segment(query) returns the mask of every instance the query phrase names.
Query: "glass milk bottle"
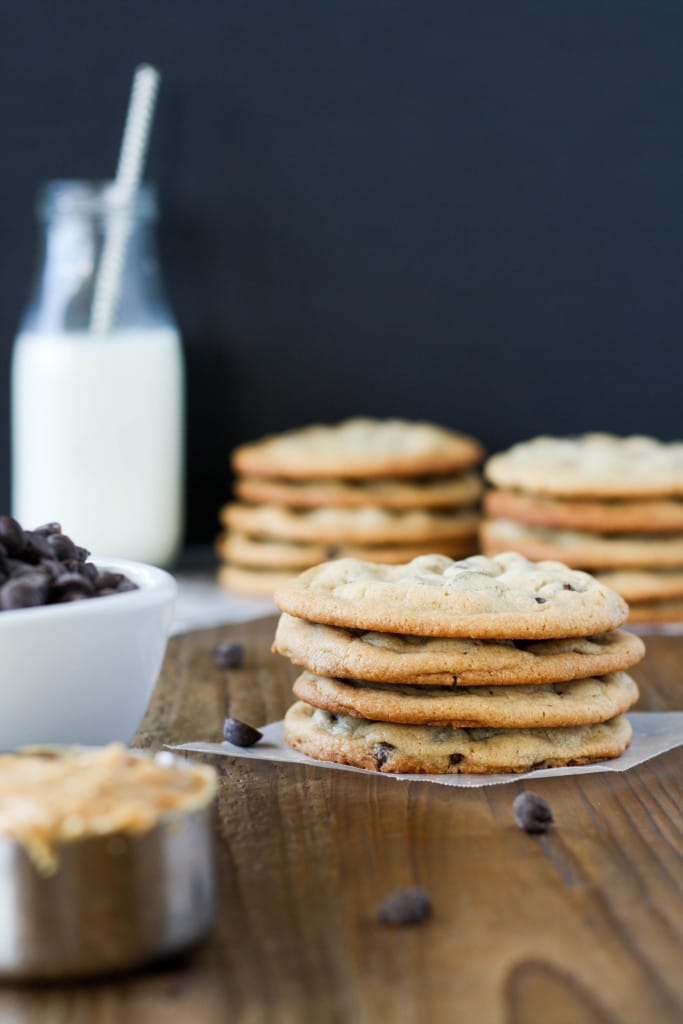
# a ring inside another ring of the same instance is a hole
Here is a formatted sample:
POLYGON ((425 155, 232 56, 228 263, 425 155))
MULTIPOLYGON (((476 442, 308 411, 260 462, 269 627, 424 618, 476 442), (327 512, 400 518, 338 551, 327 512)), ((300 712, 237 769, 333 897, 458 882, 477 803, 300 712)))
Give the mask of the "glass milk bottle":
POLYGON ((12 513, 26 529, 57 520, 74 540, 97 555, 122 557, 164 565, 176 558, 182 533, 184 413, 183 358, 179 334, 163 289, 156 252, 155 229, 157 207, 154 189, 144 185, 123 202, 113 183, 54 181, 43 188, 37 211, 43 226, 43 244, 36 284, 15 342, 12 364, 12 513), (126 242, 111 323, 105 330, 93 328, 93 295, 104 242, 118 220, 125 228, 126 242))

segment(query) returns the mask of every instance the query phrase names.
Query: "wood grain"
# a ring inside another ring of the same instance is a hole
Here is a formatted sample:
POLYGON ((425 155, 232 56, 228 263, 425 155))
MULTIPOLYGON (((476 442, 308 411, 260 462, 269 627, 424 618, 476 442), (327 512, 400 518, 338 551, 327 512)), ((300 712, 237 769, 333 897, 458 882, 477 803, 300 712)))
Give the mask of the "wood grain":
MULTIPOLYGON (((0 993, 0 1022, 31 1024, 303 1024, 414 1024, 464 1021, 483 1024, 678 1024, 683 1018, 682 814, 683 758, 679 749, 624 773, 537 780, 471 790, 398 782, 390 778, 226 758, 214 760, 221 777, 216 823, 221 901, 212 938, 191 956, 115 981, 40 990, 3 989, 0 993), (397 887, 424 885, 433 895, 434 919, 417 928, 391 929, 376 924, 376 909, 384 896, 397 887), (514 826, 510 806, 516 793, 531 787, 551 802, 557 826, 543 837, 530 837, 514 826)), ((200 738, 220 739, 222 720, 229 713, 257 725, 283 716, 296 670, 269 652, 273 619, 187 635, 171 641, 163 675, 136 741, 148 747, 200 738), (217 642, 234 639, 246 642, 248 660, 240 671, 218 670, 211 655, 217 642)), ((683 708, 683 638, 648 638, 648 658, 635 672, 642 690, 641 709, 683 708)))

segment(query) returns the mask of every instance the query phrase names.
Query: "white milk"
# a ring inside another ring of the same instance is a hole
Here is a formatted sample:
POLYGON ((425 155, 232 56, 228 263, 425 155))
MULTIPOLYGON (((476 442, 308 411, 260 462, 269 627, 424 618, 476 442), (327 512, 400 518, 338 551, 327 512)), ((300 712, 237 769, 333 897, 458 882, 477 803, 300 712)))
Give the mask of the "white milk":
POLYGON ((179 336, 172 327, 118 329, 102 337, 84 332, 44 334, 21 332, 15 344, 12 372, 13 472, 13 514, 26 529, 48 521, 58 521, 73 539, 97 555, 109 555, 161 564, 170 563, 177 552, 181 537, 184 403, 182 354, 179 336))

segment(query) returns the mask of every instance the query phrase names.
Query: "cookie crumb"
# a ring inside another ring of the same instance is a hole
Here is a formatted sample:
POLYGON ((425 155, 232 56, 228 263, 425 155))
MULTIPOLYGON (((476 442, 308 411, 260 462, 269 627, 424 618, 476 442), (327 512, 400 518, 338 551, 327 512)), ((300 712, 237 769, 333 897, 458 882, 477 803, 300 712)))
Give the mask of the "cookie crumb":
POLYGON ((381 906, 378 913, 378 921, 383 924, 400 927, 408 925, 424 923, 431 915, 432 911, 431 897, 424 888, 415 887, 395 891, 387 897, 381 906))
POLYGON ((244 644, 237 642, 228 642, 217 645, 214 651, 214 656, 216 663, 220 668, 231 669, 237 669, 242 667, 244 663, 245 653, 245 649, 244 644))
POLYGON ((515 799, 513 803, 513 814, 518 827, 531 834, 539 834, 547 832, 553 823, 553 815, 549 804, 540 796, 532 792, 521 792, 515 799))
POLYGON ((242 747, 248 747, 257 743, 263 736, 262 732, 243 722, 237 719, 231 718, 226 718, 224 722, 223 733, 224 739, 234 745, 242 747))

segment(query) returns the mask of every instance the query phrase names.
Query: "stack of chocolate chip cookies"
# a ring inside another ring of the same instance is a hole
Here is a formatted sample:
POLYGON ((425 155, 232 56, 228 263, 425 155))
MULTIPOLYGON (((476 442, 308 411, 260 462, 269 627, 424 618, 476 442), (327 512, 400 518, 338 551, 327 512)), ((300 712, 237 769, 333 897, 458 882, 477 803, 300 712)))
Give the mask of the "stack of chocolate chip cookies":
POLYGON ((683 621, 683 442, 666 443, 642 436, 623 437, 594 433, 572 438, 537 437, 489 459, 485 473, 494 487, 485 497, 486 518, 481 531, 482 550, 487 554, 513 549, 531 558, 559 559, 571 566, 593 571, 602 582, 615 589, 629 602, 631 623, 683 621))
POLYGON ((240 447, 232 454, 237 501, 220 510, 224 533, 218 538, 217 549, 223 564, 218 576, 223 585, 247 592, 268 594, 292 576, 323 561, 350 555, 384 563, 399 563, 435 550, 457 558, 476 551, 482 483, 477 467, 485 455, 479 442, 461 433, 426 423, 355 418, 331 426, 315 425, 274 436, 240 447))
POLYGON ((432 773, 499 773, 587 763, 621 755, 630 742, 631 728, 624 714, 638 699, 637 685, 625 671, 644 656, 641 638, 618 630, 629 612, 623 599, 589 575, 555 562, 531 563, 515 552, 492 557, 477 556, 458 561, 439 555, 421 556, 401 566, 378 565, 349 558, 312 568, 278 590, 274 598, 282 613, 273 648, 304 670, 293 685, 297 700, 284 719, 286 742, 309 757, 385 772, 432 773))

